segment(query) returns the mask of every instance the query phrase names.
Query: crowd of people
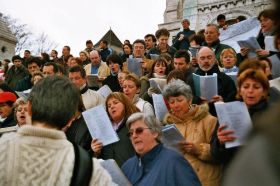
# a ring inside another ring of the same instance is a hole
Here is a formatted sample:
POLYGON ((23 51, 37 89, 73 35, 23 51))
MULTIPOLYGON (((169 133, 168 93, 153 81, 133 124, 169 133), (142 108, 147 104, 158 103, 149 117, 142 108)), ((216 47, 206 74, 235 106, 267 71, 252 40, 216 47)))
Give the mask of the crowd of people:
MULTIPOLYGON (((159 29, 153 34, 148 34, 142 39, 137 39, 132 43, 127 39, 123 44, 123 51, 118 54, 109 47, 107 40, 101 40, 98 48, 94 48, 91 40, 86 41, 86 48, 76 56, 71 55, 71 48, 65 45, 59 58, 57 50, 52 50, 50 54, 42 53, 40 57, 33 56, 29 50, 25 50, 23 59, 19 54, 1 62, 1 72, 3 76, 0 82, 0 131, 2 136, 0 140, 0 164, 3 169, 0 173, 0 185, 116 185, 110 175, 101 165, 100 160, 113 159, 132 185, 191 185, 218 186, 223 183, 231 185, 233 178, 227 179, 226 172, 231 170, 231 166, 241 149, 247 148, 242 146, 226 148, 224 144, 236 140, 235 131, 227 129, 227 124, 218 122, 215 103, 238 101, 244 102, 252 119, 253 129, 252 134, 260 128, 257 123, 272 108, 279 103, 280 91, 276 88, 270 86, 269 80, 280 77, 280 69, 269 57, 273 55, 280 61, 280 37, 276 10, 266 9, 259 13, 258 19, 262 28, 256 38, 261 48, 256 50, 257 57, 252 58, 248 55, 250 48, 243 48, 236 52, 232 47, 220 42, 220 31, 228 28, 223 15, 217 17, 218 24, 207 24, 204 29, 197 32, 189 29, 190 21, 186 19, 182 20, 183 31, 178 32, 171 45, 167 44, 171 33, 165 28, 159 29), (82 113, 102 104, 120 141, 103 146, 102 141, 91 136, 82 113), (210 100, 198 95, 192 74, 203 76, 217 74, 217 93, 210 100), (174 124, 185 140, 178 141, 181 154, 166 147, 161 141, 162 127, 169 124, 174 124), (153 94, 162 94, 163 98, 162 105, 166 105, 168 110, 162 122, 155 114, 153 94), (267 51, 264 42, 266 36, 275 36, 275 51, 267 51), (133 71, 130 64, 133 59, 140 59, 139 74, 133 71), (107 96, 102 95, 98 90, 106 84, 112 92, 107 96), (230 73, 236 73, 237 81, 230 77, 230 73), (158 83, 158 87, 152 86, 151 80, 158 83)), ((237 185, 250 185, 250 179, 246 181, 237 185)), ((238 22, 243 21, 245 17, 238 17, 238 22)))

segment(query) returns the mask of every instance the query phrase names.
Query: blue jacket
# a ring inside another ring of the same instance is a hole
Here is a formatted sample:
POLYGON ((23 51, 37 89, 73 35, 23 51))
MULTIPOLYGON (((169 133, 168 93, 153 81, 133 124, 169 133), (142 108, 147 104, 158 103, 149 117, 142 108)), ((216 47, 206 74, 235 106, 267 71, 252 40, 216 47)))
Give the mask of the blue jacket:
POLYGON ((190 36, 194 35, 195 33, 195 31, 188 29, 184 29, 184 30, 179 32, 173 40, 173 47, 174 47, 178 50, 183 49, 188 50, 190 45, 189 40, 190 36), (180 41, 179 40, 181 34, 182 34, 184 35, 184 39, 180 41))
POLYGON ((126 176, 133 185, 145 186, 147 185, 151 186, 155 185, 166 186, 201 186, 200 182, 196 174, 187 160, 177 152, 168 149, 161 144, 159 144, 152 149, 141 158, 136 155, 126 161, 122 168, 123 171, 126 176))

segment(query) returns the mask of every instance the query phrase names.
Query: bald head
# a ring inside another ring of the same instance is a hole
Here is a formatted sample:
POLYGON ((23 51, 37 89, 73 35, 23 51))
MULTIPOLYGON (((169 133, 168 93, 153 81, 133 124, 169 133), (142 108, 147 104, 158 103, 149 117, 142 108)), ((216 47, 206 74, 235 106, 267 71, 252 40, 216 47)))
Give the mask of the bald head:
POLYGON ((97 50, 94 50, 90 52, 90 56, 91 64, 94 66, 96 66, 100 64, 101 60, 100 54, 99 54, 97 50))
POLYGON ((199 66, 202 70, 207 72, 208 71, 213 67, 217 60, 216 61, 215 53, 208 47, 202 47, 199 51, 197 55, 197 59, 198 63, 199 66))

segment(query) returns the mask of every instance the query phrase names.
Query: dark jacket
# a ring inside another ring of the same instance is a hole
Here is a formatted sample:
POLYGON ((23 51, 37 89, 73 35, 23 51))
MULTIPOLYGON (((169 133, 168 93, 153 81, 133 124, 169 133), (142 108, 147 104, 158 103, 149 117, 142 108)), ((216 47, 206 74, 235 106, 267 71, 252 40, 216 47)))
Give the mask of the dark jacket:
POLYGON ((2 122, 0 122, 0 128, 4 128, 9 127, 16 126, 16 121, 14 119, 14 112, 13 112, 2 122))
POLYGON ((121 87, 118 80, 118 76, 116 75, 114 75, 110 74, 102 83, 102 85, 108 85, 112 91, 113 92, 120 92, 122 88, 121 87))
POLYGON ((83 117, 83 115, 80 115, 80 117, 73 121, 71 126, 69 127, 65 133, 67 138, 70 142, 74 143, 80 146, 84 149, 89 152, 91 152, 91 144, 92 138, 90 134, 87 126, 83 117))
POLYGON ((17 68, 16 67, 14 64, 7 72, 5 75, 5 80, 7 84, 8 84, 11 89, 15 90, 16 86, 17 83, 24 78, 24 77, 29 75, 28 71, 23 65, 17 68))
POLYGON ((195 34, 195 31, 188 29, 184 29, 184 30, 179 32, 173 40, 173 47, 174 47, 178 50, 183 49, 188 50, 190 45, 189 40, 189 38, 190 36, 195 34), (183 40, 179 41, 178 39, 179 39, 181 34, 185 35, 184 36, 183 40))
POLYGON ((112 144, 107 145, 102 148, 100 158, 104 159, 105 160, 110 159, 114 159, 119 166, 121 167, 123 163, 134 155, 135 153, 134 149, 128 136, 127 137, 128 131, 128 130, 125 124, 126 123, 126 119, 124 119, 124 120, 116 131, 118 136, 120 140, 119 141, 112 144))
MULTIPOLYGON (((160 48, 159 50, 158 46, 155 47, 150 49, 149 53, 148 54, 148 55, 153 54, 155 54, 160 55, 161 53, 160 48)), ((171 56, 173 59, 175 52, 178 50, 172 46, 168 46, 168 48, 167 53, 171 55, 171 56)))
POLYGON ((111 54, 111 50, 110 52, 109 48, 104 48, 106 49, 102 49, 100 52, 100 54, 102 61, 106 62, 107 57, 111 54))
POLYGON ((32 76, 29 74, 29 75, 25 77, 17 83, 15 89, 17 91, 21 91, 19 92, 24 91, 30 89, 34 86, 33 85, 31 81, 32 76))
POLYGON ((153 149, 148 152, 142 157, 136 155, 128 160, 122 167, 123 172, 132 184, 132 185, 147 186, 145 185, 175 186, 190 186, 201 185, 199 180, 188 161, 182 156, 178 153, 172 150, 168 149, 161 144, 157 144, 153 149))
MULTIPOLYGON (((218 74, 217 75, 218 95, 222 96, 224 102, 227 102, 234 101, 237 93, 237 90, 234 81, 227 75, 219 70, 218 65, 214 65, 210 70, 206 72, 199 68, 198 67, 197 71, 194 73, 201 76, 205 76, 207 72, 207 75, 211 75, 214 73, 218 74)), ((215 108, 213 103, 209 103, 209 112, 214 116, 216 116, 216 113, 215 108)))

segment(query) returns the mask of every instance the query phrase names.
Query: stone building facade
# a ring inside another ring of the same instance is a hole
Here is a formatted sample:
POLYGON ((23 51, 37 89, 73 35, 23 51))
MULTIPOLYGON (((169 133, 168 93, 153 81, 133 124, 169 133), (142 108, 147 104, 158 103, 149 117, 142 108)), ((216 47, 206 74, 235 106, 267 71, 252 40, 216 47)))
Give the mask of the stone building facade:
POLYGON ((16 38, 9 29, 5 21, 3 20, 2 15, 0 12, 0 61, 6 58, 9 59, 11 59, 14 54, 15 56, 15 48, 17 43, 17 39, 16 38))
POLYGON ((204 28, 208 23, 216 23, 216 19, 217 15, 221 14, 225 15, 227 20, 235 19, 237 16, 242 15, 248 18, 248 17, 257 16, 259 12, 271 6, 273 2, 270 0, 166 0, 166 8, 164 14, 164 23, 159 24, 159 28, 166 28, 170 31, 171 35, 170 39, 177 34, 182 27, 181 24, 181 20, 186 18, 190 20, 191 23, 190 28, 197 31, 204 28))

